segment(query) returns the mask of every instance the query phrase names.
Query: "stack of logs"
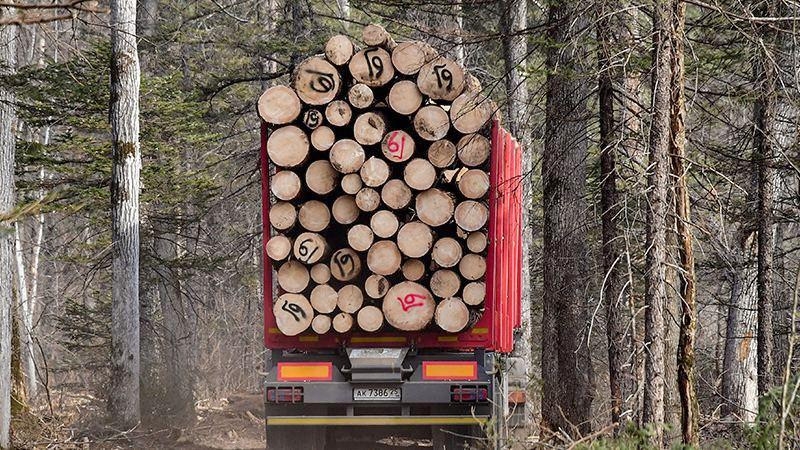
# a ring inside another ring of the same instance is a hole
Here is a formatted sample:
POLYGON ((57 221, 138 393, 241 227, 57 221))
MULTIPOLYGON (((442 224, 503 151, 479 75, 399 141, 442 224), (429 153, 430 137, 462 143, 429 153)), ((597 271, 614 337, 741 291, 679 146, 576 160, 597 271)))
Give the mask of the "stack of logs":
POLYGON ((396 43, 383 27, 368 24, 363 30, 364 49, 358 49, 348 37, 338 34, 327 41, 324 55, 309 57, 295 68, 290 86, 273 86, 258 101, 258 113, 271 127, 266 149, 271 163, 269 221, 274 231, 265 250, 277 269, 278 296, 273 305, 278 329, 285 335, 294 336, 310 328, 316 333, 360 331, 376 332, 388 325, 400 331, 417 331, 435 326, 451 334, 464 330, 479 320, 485 295, 490 141, 486 136, 496 106, 482 94, 480 83, 457 63, 420 41, 396 43))

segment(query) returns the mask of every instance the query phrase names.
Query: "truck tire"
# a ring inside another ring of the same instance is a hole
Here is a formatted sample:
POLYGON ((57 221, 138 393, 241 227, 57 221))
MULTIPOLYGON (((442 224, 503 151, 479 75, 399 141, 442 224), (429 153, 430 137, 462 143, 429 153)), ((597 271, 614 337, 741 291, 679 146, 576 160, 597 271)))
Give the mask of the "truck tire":
POLYGON ((478 448, 482 448, 480 445, 484 436, 483 432, 480 426, 448 426, 434 425, 431 432, 432 436, 433 450, 460 450, 478 448))
POLYGON ((324 426, 267 426, 266 431, 267 450, 325 450, 326 444, 326 430, 324 426))

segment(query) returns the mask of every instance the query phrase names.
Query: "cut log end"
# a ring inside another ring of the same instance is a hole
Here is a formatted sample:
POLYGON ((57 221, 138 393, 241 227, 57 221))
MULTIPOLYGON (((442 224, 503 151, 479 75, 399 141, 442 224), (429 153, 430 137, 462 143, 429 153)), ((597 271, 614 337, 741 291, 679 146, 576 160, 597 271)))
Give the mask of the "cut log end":
POLYGON ((384 119, 380 114, 373 112, 367 112, 359 116, 356 120, 353 127, 353 133, 356 141, 363 145, 373 145, 381 142, 386 131, 386 123, 384 119))
POLYGON ((336 66, 341 66, 347 64, 354 54, 354 46, 351 40, 347 36, 341 35, 335 35, 328 40, 325 46, 325 54, 327 59, 336 66))
POLYGON ((412 258, 419 258, 427 254, 430 250, 433 244, 433 234, 429 226, 421 222, 410 222, 402 226, 398 232, 397 241, 398 247, 403 254, 412 258))
POLYGON ((478 169, 469 169, 459 178, 457 183, 459 191, 468 199, 481 199, 485 197, 490 187, 490 183, 488 175, 485 171, 478 169))
POLYGON ((320 234, 309 232, 299 234, 294 242, 293 251, 294 256, 297 260, 306 264, 312 265, 318 262, 327 254, 328 250, 327 241, 320 234))
POLYGON ((320 313, 327 314, 333 312, 337 305, 338 299, 338 295, 337 290, 326 284, 315 286, 310 295, 310 302, 313 308, 320 313))
POLYGON ((453 296, 458 292, 461 286, 461 281, 459 275, 452 271, 444 268, 433 273, 430 280, 430 288, 434 295, 440 298, 445 298, 453 296))
POLYGON ((393 85, 389 92, 388 99, 389 106, 397 113, 403 115, 411 115, 419 109, 423 101, 423 97, 416 84, 409 80, 404 80, 398 82, 393 85))
POLYGON ((439 140, 431 144, 428 150, 428 159, 431 163, 433 165, 438 168, 446 168, 451 166, 455 162, 457 151, 455 144, 451 141, 445 139, 439 140))
POLYGON ((337 187, 339 174, 327 160, 318 160, 310 164, 306 171, 305 178, 306 186, 313 192, 321 195, 325 195, 330 193, 337 187))
POLYGON ((313 147, 317 150, 322 151, 326 151, 330 149, 335 142, 335 134, 332 129, 326 126, 320 126, 314 130, 311 134, 311 143, 313 147))
POLYGON ((466 254, 459 263, 459 272, 464 278, 470 281, 476 281, 484 277, 486 270, 486 261, 483 256, 475 254, 466 254))
POLYGON ((317 334, 322 335, 328 333, 330 330, 332 325, 332 321, 329 316, 320 314, 321 315, 316 315, 312 321, 311 326, 312 330, 317 334))
POLYGON ((450 117, 454 128, 463 134, 475 133, 484 128, 488 123, 497 108, 493 102, 479 92, 469 92, 461 95, 453 101, 450 111, 450 117))
POLYGON ((363 188, 357 193, 355 198, 356 204, 360 210, 367 212, 371 212, 376 210, 380 205, 381 198, 379 192, 371 188, 366 187, 363 188))
POLYGON ((412 193, 409 187, 401 180, 394 179, 388 181, 383 187, 381 191, 381 197, 384 203, 390 208, 395 210, 405 208, 410 202, 412 198, 412 193))
POLYGON ((342 100, 335 100, 328 104, 325 109, 325 117, 330 124, 336 127, 343 127, 349 124, 352 118, 352 110, 349 105, 349 104, 342 100))
POLYGON ((491 142, 485 137, 478 134, 470 134, 461 138, 456 146, 459 160, 465 165, 471 167, 475 167, 481 165, 487 161, 491 150, 491 142))
POLYGON ((483 203, 471 200, 467 200, 458 204, 455 209, 454 215, 456 223, 460 228, 466 231, 471 232, 479 230, 487 223, 489 215, 488 207, 483 203))
POLYGON ((344 192, 348 194, 353 195, 357 194, 359 190, 363 187, 363 183, 361 178, 359 174, 355 173, 351 173, 344 176, 341 181, 341 187, 344 192))
POLYGON ((393 274, 399 270, 402 260, 401 252, 395 243, 387 240, 375 242, 368 251, 367 260, 367 265, 372 272, 381 275, 388 276, 393 274))
POLYGON ((366 279, 365 284, 365 291, 370 298, 377 299, 383 298, 388 290, 391 284, 384 276, 376 274, 372 274, 366 279))
POLYGON ((390 288, 383 300, 382 310, 386 320, 389 324, 399 330, 406 331, 418 331, 423 329, 432 321, 435 308, 435 303, 432 295, 428 289, 417 283, 409 281, 404 281, 390 288))
POLYGON ((354 321, 352 315, 346 312, 342 312, 333 317, 332 326, 334 330, 338 333, 345 333, 351 330, 354 321))
POLYGON ((289 125, 275 130, 270 135, 267 141, 267 150, 268 156, 271 162, 278 166, 288 168, 296 167, 306 161, 309 153, 309 139, 305 132, 297 126, 289 125))
POLYGON ((340 281, 350 281, 357 277, 361 272, 362 267, 360 258, 354 250, 347 248, 337 250, 331 257, 330 264, 331 275, 336 279, 340 281))
POLYGON ((329 209, 323 202, 315 200, 311 200, 304 203, 300 208, 298 216, 299 221, 302 227, 309 231, 318 233, 324 231, 328 226, 330 224, 331 214, 329 209))
POLYGON ((445 237, 438 240, 433 247, 432 256, 433 261, 441 267, 448 268, 456 266, 463 256, 463 251, 460 243, 456 239, 449 237, 445 237))
POLYGON ((309 283, 309 274, 308 270, 301 262, 292 260, 285 263, 278 269, 277 276, 278 285, 287 292, 292 293, 299 293, 305 290, 309 283))
POLYGON ((286 259, 292 251, 292 245, 290 239, 282 235, 271 236, 267 243, 266 248, 267 257, 276 262, 280 262, 286 259))
POLYGON ((436 52, 429 44, 419 41, 409 41, 400 43, 394 49, 392 53, 392 61, 398 72, 407 75, 412 75, 417 74, 424 65, 436 58, 436 52))
POLYGON ((363 294, 360 288, 354 285, 347 285, 338 290, 338 296, 337 305, 341 311, 351 314, 355 313, 362 307, 364 298, 363 299, 363 294))
POLYGON ((469 234, 466 239, 467 247, 470 252, 477 253, 481 253, 486 249, 488 242, 486 234, 480 231, 476 231, 469 234))
POLYGON ((368 226, 361 224, 357 224, 348 230, 347 236, 350 247, 357 251, 367 251, 374 241, 374 235, 372 230, 368 226))
POLYGON ((392 212, 383 210, 374 213, 370 221, 370 227, 376 236, 385 239, 389 238, 397 232, 399 226, 399 222, 396 215, 392 212))
POLYGON ((483 303, 485 299, 486 292, 486 288, 485 283, 481 282, 470 282, 464 287, 463 292, 463 301, 468 305, 477 306, 483 303))
POLYGON ((310 276, 313 281, 317 284, 327 284, 331 277, 330 267, 326 264, 321 263, 313 265, 310 271, 310 276))
POLYGON ((442 139, 448 134, 450 127, 450 119, 446 111, 439 106, 435 105, 429 105, 421 108, 414 117, 413 122, 414 129, 421 138, 428 141, 437 141, 442 139))
POLYGON ((353 107, 360 109, 365 109, 371 107, 374 101, 374 92, 370 87, 362 83, 356 83, 348 92, 348 100, 353 107))
POLYGON ((307 330, 311 324, 314 316, 313 308, 305 296, 298 294, 290 293, 286 293, 277 298, 273 306, 273 314, 276 320, 276 326, 285 336, 295 336, 307 330))
POLYGON ((463 68, 454 61, 444 57, 439 57, 420 68, 417 80, 417 84, 421 92, 432 99, 437 100, 453 101, 463 92, 465 84, 465 77, 463 68))
POLYGON ((296 223, 297 217, 297 212, 294 206, 288 202, 278 202, 270 206, 269 217, 270 223, 275 230, 284 231, 290 229, 296 223))
POLYGON ((415 259, 409 259, 404 262, 402 266, 402 273, 406 280, 413 281, 418 281, 424 276, 425 272, 425 266, 423 262, 419 260, 415 259))
POLYGON ((415 151, 416 145, 411 135, 401 130, 396 130, 390 132, 385 135, 382 141, 381 148, 382 153, 390 162, 397 163, 406 161, 412 157, 415 151))
POLYGON ((330 161, 334 169, 344 174, 355 173, 360 169, 365 160, 365 153, 363 147, 356 141, 348 139, 343 139, 338 141, 331 147, 329 155, 330 161))
POLYGON ((391 55, 385 50, 378 47, 370 47, 356 53, 351 60, 348 66, 350 73, 356 81, 371 87, 379 87, 387 84, 394 78, 395 70, 391 62, 391 55))
POLYGON ((453 198, 448 194, 436 188, 432 188, 417 195, 416 200, 416 212, 421 221, 430 226, 436 227, 441 226, 448 222, 453 216, 455 204, 453 198))
POLYGON ((437 305, 435 313, 435 320, 437 325, 443 330, 450 333, 456 333, 461 331, 466 328, 470 318, 469 310, 462 300, 458 298, 452 297, 443 300, 437 305))
POLYGON ((318 56, 314 56, 305 60, 298 65, 293 76, 293 80, 292 85, 297 93, 298 97, 307 104, 317 106, 326 104, 332 101, 340 91, 341 87, 341 78, 338 71, 334 66, 324 59, 318 56))
POLYGON ((383 327, 384 317, 382 311, 378 308, 374 306, 368 305, 359 310, 357 316, 358 327, 367 332, 377 332, 383 327))
POLYGON ((383 185, 387 180, 390 174, 390 170, 388 165, 384 160, 377 157, 370 157, 362 166, 359 173, 364 184, 369 187, 378 187, 383 185))
POLYGON ((404 170, 403 178, 407 185, 411 188, 418 191, 423 191, 431 188, 436 180, 437 175, 435 167, 426 159, 416 158, 408 162, 404 170))
POLYGON ((300 100, 294 90, 287 86, 278 85, 269 88, 262 94, 258 101, 258 111, 261 118, 268 123, 279 125, 287 124, 293 121, 299 116, 301 109, 301 105, 300 100))
POLYGON ((332 214, 336 222, 344 225, 348 225, 356 221, 360 212, 353 196, 345 195, 337 198, 332 205, 332 214))

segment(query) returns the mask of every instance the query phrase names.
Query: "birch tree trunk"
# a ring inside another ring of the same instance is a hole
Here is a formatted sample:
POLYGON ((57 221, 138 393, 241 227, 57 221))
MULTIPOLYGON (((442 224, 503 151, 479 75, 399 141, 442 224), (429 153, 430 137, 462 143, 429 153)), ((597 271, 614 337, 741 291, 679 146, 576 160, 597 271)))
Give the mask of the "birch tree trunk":
POLYGON ((742 255, 743 262, 730 273, 731 291, 727 320, 723 367, 722 392, 724 405, 723 412, 747 423, 752 423, 756 415, 758 401, 757 382, 757 346, 755 341, 757 330, 757 280, 757 268, 753 257, 752 236, 743 242, 742 255))
MULTIPOLYGON (((526 127, 527 120, 528 94, 527 80, 522 75, 527 62, 527 44, 526 37, 522 32, 527 26, 527 2, 523 0, 505 0, 502 4, 501 27, 506 76, 507 120, 506 126, 519 141, 523 149, 523 164, 522 173, 527 174, 522 183, 523 195, 522 220, 523 228, 521 314, 521 332, 514 345, 513 356, 520 358, 524 365, 525 380, 520 380, 523 388, 527 388, 533 378, 532 349, 532 326, 531 305, 532 299, 530 265, 531 246, 534 235, 531 225, 531 205, 530 201, 533 197, 531 175, 533 168, 533 162, 536 156, 530 145, 529 131, 526 127)), ((526 407, 526 427, 532 423, 534 410, 533 399, 528 396, 526 407)))
POLYGON ((588 25, 588 16, 566 2, 552 1, 549 5, 549 38, 552 43, 547 53, 546 112, 545 146, 542 165, 544 220, 544 263, 542 355, 543 398, 542 402, 543 426, 553 432, 563 430, 571 435, 585 434, 591 429, 592 369, 586 345, 582 338, 586 323, 586 293, 588 278, 586 269, 589 265, 586 237, 585 196, 585 165, 588 141, 587 130, 588 111, 586 101, 591 89, 588 82, 580 76, 586 72, 582 65, 587 57, 585 45, 577 35, 577 30, 584 30, 588 25))
POLYGON ((653 427, 653 433, 650 437, 650 444, 657 448, 663 448, 663 425, 665 417, 664 392, 664 310, 666 302, 665 273, 666 236, 668 152, 670 139, 670 105, 671 55, 670 34, 671 0, 655 0, 653 5, 654 47, 652 86, 652 119, 649 142, 648 199, 646 233, 645 301, 646 306, 645 321, 645 389, 642 421, 644 425, 653 427))
POLYGON ((131 428, 140 421, 139 386, 140 366, 139 337, 139 178, 141 163, 139 140, 139 99, 140 73, 136 37, 136 0, 112 0, 110 4, 112 49, 110 118, 112 135, 112 156, 113 160, 111 192, 112 204, 112 304, 111 311, 112 361, 109 400, 109 408, 113 419, 118 425, 131 428))
POLYGON ((27 395, 31 398, 35 398, 37 389, 36 378, 35 357, 32 334, 33 322, 33 300, 28 291, 22 244, 20 236, 20 222, 15 222, 14 227, 14 233, 16 268, 18 330, 22 370, 25 377, 25 387, 27 395))
MULTIPOLYGON (((11 356, 13 284, 13 232, 10 215, 14 206, 14 173, 16 112, 14 104, 15 98, 13 92, 0 85, 0 449, 10 448, 11 390, 11 356)), ((17 26, 5 25, 0 30, 0 75, 12 74, 16 65, 16 41, 18 30, 17 26)), ((9 9, 0 9, 0 18, 9 15, 9 9)))

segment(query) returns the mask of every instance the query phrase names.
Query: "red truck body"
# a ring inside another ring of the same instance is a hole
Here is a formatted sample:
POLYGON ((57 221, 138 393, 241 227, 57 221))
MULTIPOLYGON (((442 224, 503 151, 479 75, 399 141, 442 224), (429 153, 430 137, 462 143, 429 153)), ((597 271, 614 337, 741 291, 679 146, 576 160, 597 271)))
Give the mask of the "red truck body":
MULTIPOLYGON (((389 331, 370 333, 355 331, 344 334, 329 333, 318 335, 310 331, 297 336, 285 336, 278 330, 272 310, 274 291, 272 264, 264 252, 264 343, 268 349, 331 349, 347 347, 410 347, 420 349, 464 350, 483 349, 507 354, 513 347, 513 331, 520 326, 521 273, 522 255, 522 179, 521 148, 514 138, 495 120, 492 126, 491 143, 489 215, 485 310, 480 320, 472 327, 460 333, 454 334, 438 331, 407 332, 389 331)), ((266 125, 262 123, 261 136, 262 209, 263 225, 263 252, 270 237, 269 212, 269 164, 266 147, 268 133, 266 125)))

